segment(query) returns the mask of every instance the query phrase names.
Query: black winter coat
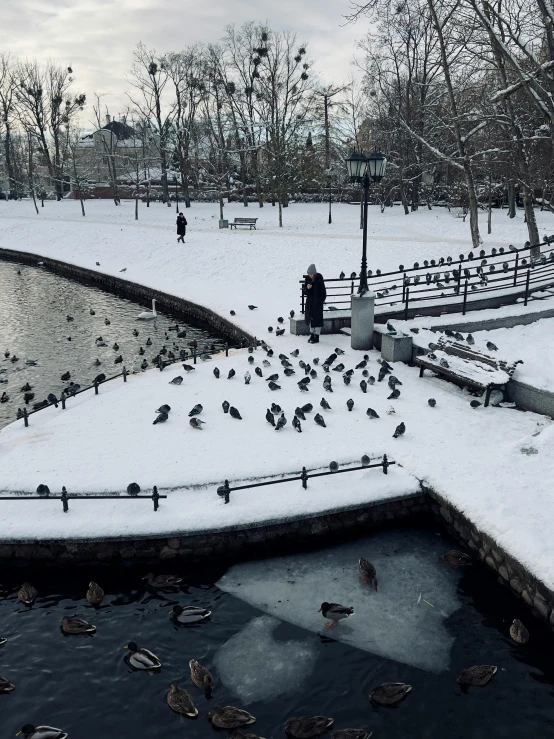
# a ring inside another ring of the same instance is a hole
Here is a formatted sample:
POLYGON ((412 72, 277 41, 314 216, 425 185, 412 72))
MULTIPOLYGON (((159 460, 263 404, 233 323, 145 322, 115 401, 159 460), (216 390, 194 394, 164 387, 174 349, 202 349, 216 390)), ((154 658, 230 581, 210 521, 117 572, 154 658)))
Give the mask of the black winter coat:
POLYGON ((311 284, 311 288, 306 290, 306 297, 305 310, 304 314, 306 323, 313 328, 323 327, 323 306, 326 299, 326 290, 324 280, 321 274, 317 273, 313 281, 306 284, 311 284))
POLYGON ((177 228, 177 235, 182 236, 186 235, 186 231, 187 221, 185 217, 179 215, 176 222, 177 228))

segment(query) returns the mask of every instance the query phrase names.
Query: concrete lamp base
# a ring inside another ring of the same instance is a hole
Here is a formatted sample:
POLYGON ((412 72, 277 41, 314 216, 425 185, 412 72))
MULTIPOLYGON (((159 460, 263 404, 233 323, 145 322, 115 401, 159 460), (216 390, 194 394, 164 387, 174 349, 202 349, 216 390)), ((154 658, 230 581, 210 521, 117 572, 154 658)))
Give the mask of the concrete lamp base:
POLYGON ((374 308, 375 294, 370 291, 361 296, 357 295, 352 295, 351 300, 351 348, 355 350, 369 350, 373 348, 374 316, 374 308))

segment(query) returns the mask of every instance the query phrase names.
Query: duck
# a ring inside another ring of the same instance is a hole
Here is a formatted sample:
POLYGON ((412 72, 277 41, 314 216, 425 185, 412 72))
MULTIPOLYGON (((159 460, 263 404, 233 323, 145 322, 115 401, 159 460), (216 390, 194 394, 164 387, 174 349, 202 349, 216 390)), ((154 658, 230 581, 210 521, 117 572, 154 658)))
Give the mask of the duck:
POLYGON ((146 370, 148 366, 148 363, 146 359, 141 363, 141 370, 146 370))
POLYGON ((191 659, 189 662, 191 677, 192 682, 200 689, 207 693, 211 693, 213 686, 213 677, 208 669, 204 667, 195 659, 191 659))
POLYGON ((131 666, 137 670, 145 670, 150 671, 160 669, 162 664, 158 657, 149 650, 145 648, 141 648, 139 649, 136 643, 131 641, 125 647, 130 653, 126 660, 131 666))
POLYGON ((136 320, 147 321, 155 320, 157 317, 156 306, 155 308, 156 300, 152 298, 152 311, 143 311, 137 316, 136 320))
POLYGON ((172 683, 166 699, 169 706, 173 711, 182 715, 190 717, 196 717, 198 714, 198 710, 195 706, 191 696, 187 691, 179 687, 176 683, 172 683))
POLYGON ((156 576, 150 572, 142 579, 147 581, 149 586, 155 589, 173 588, 178 587, 182 580, 182 578, 171 575, 158 575, 156 576))
POLYGON ((62 374, 60 379, 65 382, 65 381, 69 381, 71 376, 69 371, 67 371, 63 374, 62 374))
POLYGON ((106 347, 107 345, 107 343, 101 338, 95 340, 95 344, 97 348, 106 347))
POLYGON ((1 676, 0 677, 0 694, 6 694, 14 691, 16 687, 5 678, 1 676))
POLYGON ((5 391, 4 391, 0 397, 0 403, 5 403, 9 401, 9 397, 5 391))
POLYGON ((32 387, 28 382, 20 388, 20 392, 27 392, 32 390, 32 387))
POLYGON ((139 333, 137 329, 133 329, 132 334, 134 335, 132 336, 138 337, 139 335, 139 333))
POLYGON ((27 404, 32 400, 34 399, 36 393, 28 392, 24 394, 24 402, 27 404))
POLYGON ((86 594, 86 598, 89 603, 93 605, 100 605, 102 602, 105 596, 104 590, 95 582, 91 580, 86 594))
POLYGON ((119 356, 115 358, 114 363, 115 364, 119 364, 123 362, 123 358, 121 354, 119 356))
POLYGON ((19 359, 15 354, 11 357, 11 362, 14 363, 20 360, 19 359))
POLYGON ((233 729, 252 724, 256 721, 255 717, 246 711, 232 706, 224 706, 222 707, 217 705, 212 707, 208 713, 208 718, 215 727, 226 729, 233 729))
POLYGON ((26 605, 32 605, 38 596, 38 592, 33 586, 26 582, 24 582, 21 587, 18 593, 18 600, 26 605))
POLYGON ((266 739, 255 734, 251 733, 245 733, 241 731, 235 731, 230 735, 230 739, 266 739))
POLYGON ((66 318, 67 322, 70 322, 74 321, 74 317, 70 315, 67 315, 66 318))
POLYGON ((150 346, 152 345, 152 341, 150 337, 148 337, 146 341, 146 346, 150 346))
POLYGON ((114 351, 119 351, 119 346, 117 342, 115 342, 112 347, 114 351))
POLYGON ((372 736, 373 732, 363 729, 356 729, 348 728, 335 731, 331 734, 330 739, 368 739, 372 736))
POLYGON ((105 325, 110 325, 111 323, 109 319, 107 318, 105 318, 104 321, 105 325))
POLYGON ((371 700, 380 705, 393 705, 401 701, 412 689, 411 685, 400 682, 392 682, 390 683, 384 683, 377 687, 370 695, 371 700))
POLYGON ((10 351, 8 350, 7 349, 4 353, 5 358, 9 358, 10 356, 10 351))
POLYGON ((172 616, 174 620, 181 624, 190 624, 202 621, 211 615, 211 611, 198 607, 193 606, 183 607, 176 604, 170 612, 170 616, 172 616))
POLYGON ((473 561, 470 555, 458 550, 450 550, 440 558, 440 561, 451 565, 456 568, 468 565, 472 565, 473 561))
POLYGON ((24 363, 28 366, 36 366, 37 364, 37 360, 30 358, 25 358, 24 363))
POLYGON ((67 739, 68 733, 60 729, 53 727, 42 725, 36 727, 31 724, 25 724, 16 736, 20 736, 22 735, 27 739, 67 739))
POLYGON ((376 569, 369 561, 362 557, 360 557, 359 562, 359 571, 362 577, 364 582, 373 586, 377 593, 377 582, 376 569))
POLYGON ((340 604, 323 602, 318 612, 321 612, 324 618, 331 620, 325 624, 326 627, 330 627, 337 624, 340 620, 345 619, 349 616, 354 614, 354 611, 352 607, 346 607, 340 604))
POLYGON ((512 639, 516 642, 520 644, 526 644, 529 640, 529 632, 522 622, 517 618, 513 620, 513 621, 510 627, 509 632, 512 639))
POLYGON ((457 683, 468 686, 484 686, 489 682, 497 671, 497 666, 487 665, 478 665, 463 670, 457 679, 457 683))
POLYGON ((138 352, 140 356, 144 355, 145 353, 144 347, 140 346, 138 352))
POLYGON ((285 726, 285 733, 298 739, 307 739, 321 735, 333 725, 334 719, 329 717, 321 716, 305 716, 303 717, 294 717, 288 720, 285 726))
POLYGON ((96 315, 96 313, 92 307, 89 311, 89 314, 92 316, 96 315))
POLYGON ((62 624, 61 628, 64 634, 89 634, 97 632, 95 626, 80 618, 75 616, 64 616, 61 620, 62 624))
POLYGON ((92 365, 97 367, 101 365, 102 364, 100 360, 97 357, 93 363, 94 364, 92 365))
POLYGON ((0 647, 1 647, 7 642, 7 638, 3 637, 0 637, 0 647))

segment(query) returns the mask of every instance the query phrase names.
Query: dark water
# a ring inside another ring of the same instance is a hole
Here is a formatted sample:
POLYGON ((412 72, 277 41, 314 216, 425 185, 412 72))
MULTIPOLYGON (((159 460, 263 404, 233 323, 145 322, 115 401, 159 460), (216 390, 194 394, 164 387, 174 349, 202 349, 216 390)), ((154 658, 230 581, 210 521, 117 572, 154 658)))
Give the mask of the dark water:
POLYGON ((203 329, 178 321, 180 329, 187 331, 187 337, 178 339, 175 331, 168 331, 169 326, 175 326, 177 320, 169 314, 160 314, 155 322, 138 322, 135 317, 146 308, 132 301, 120 298, 94 287, 82 285, 39 268, 0 260, 0 393, 7 392, 10 401, 0 404, 0 428, 15 420, 17 409, 24 406, 22 387, 28 382, 36 396, 27 405, 28 411, 51 392, 59 396, 68 383, 61 380, 61 375, 69 371, 73 382, 86 386, 101 372, 108 377, 119 373, 123 365, 113 362, 121 354, 128 370, 134 361, 152 360, 164 344, 178 356, 178 350, 173 347, 175 341, 180 348, 187 349, 188 341, 197 340, 202 347, 206 341, 222 340, 203 329), (102 336, 108 347, 96 348, 95 338, 102 336), (13 363, 3 355, 7 351, 20 359, 13 363), (37 359, 37 366, 25 366, 25 358, 37 359), (138 355, 141 345, 146 353, 142 356, 138 355), (149 336, 152 341, 150 348, 145 344, 149 336), (139 337, 133 336, 133 329, 139 330, 139 337), (93 364, 97 358, 102 362, 98 367, 93 364), (118 351, 112 348, 115 342, 119 345, 118 351), (68 315, 73 317, 74 321, 67 322, 68 315), (106 317, 111 325, 104 325, 106 317), (96 314, 90 315, 91 308, 96 314), (7 383, 1 381, 7 377, 7 383))
MULTIPOLYGON (((93 568, 26 570, 14 568, 0 573, 0 634, 10 639, 0 651, 0 673, 17 685, 14 694, 0 696, 1 738, 13 736, 25 722, 63 727, 75 739, 119 737, 160 738, 170 736, 204 737, 213 735, 206 716, 210 703, 189 680, 188 660, 194 657, 214 672, 216 683, 212 703, 241 706, 240 700, 218 680, 213 658, 222 645, 261 612, 219 589, 213 584, 225 571, 224 567, 204 569, 174 565, 173 570, 186 580, 178 594, 151 594, 143 585, 144 569, 93 568), (154 676, 130 671, 122 659, 129 639, 153 650, 163 662, 162 671, 154 676), (192 693, 200 713, 196 720, 181 719, 166 706, 165 694, 175 680, 192 693), (212 618, 198 626, 174 628, 167 613, 175 602, 210 607, 212 618), (61 616, 77 614, 96 624, 98 631, 93 637, 64 637, 58 629, 61 616), (32 581, 41 594, 32 610, 17 602, 17 590, 24 579, 32 581), (99 581, 106 591, 106 599, 98 611, 83 598, 90 578, 99 581)), ((272 696, 246 706, 258 721, 250 729, 267 738, 284 736, 283 723, 292 715, 327 715, 335 718, 335 728, 369 727, 376 738, 477 739, 554 736, 554 660, 552 636, 548 629, 534 620, 526 609, 484 569, 477 565, 464 571, 457 588, 462 605, 446 622, 455 639, 448 673, 434 674, 384 659, 282 622, 273 635, 279 640, 308 639, 316 646, 317 656, 314 670, 292 697, 272 696), (374 708, 367 697, 372 688, 385 681, 404 681, 413 685, 413 691, 398 707, 374 708), (498 665, 498 672, 489 685, 463 693, 455 679, 462 668, 481 663, 498 665), (507 633, 512 618, 520 617, 531 631, 531 641, 525 647, 512 643, 507 633)), ((429 531, 425 535, 436 543, 437 532, 429 531)), ((398 530, 394 536, 406 536, 410 530, 398 530)), ((244 653, 244 670, 248 670, 248 654, 244 653)), ((453 543, 444 537, 446 549, 453 543)))

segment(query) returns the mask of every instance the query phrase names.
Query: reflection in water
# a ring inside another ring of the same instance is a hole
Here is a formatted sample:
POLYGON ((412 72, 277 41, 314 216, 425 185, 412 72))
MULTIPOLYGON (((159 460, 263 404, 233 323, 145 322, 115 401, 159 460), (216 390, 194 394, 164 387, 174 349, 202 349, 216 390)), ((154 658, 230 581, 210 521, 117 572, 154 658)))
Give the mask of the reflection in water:
POLYGON ((37 267, 0 261, 0 399, 3 393, 10 399, 0 404, 0 428, 15 419, 17 408, 23 408, 25 391, 35 395, 27 403, 28 411, 51 392, 59 396, 71 381, 86 387, 100 372, 109 377, 120 372, 123 365, 130 369, 134 362, 151 364, 152 359, 164 345, 178 354, 179 348, 187 348, 188 341, 197 340, 200 346, 217 338, 203 329, 179 322, 179 333, 186 330, 186 337, 177 337, 177 331, 169 329, 177 324, 172 315, 159 313, 156 321, 140 322, 135 319, 145 308, 134 302, 117 297, 93 287, 82 285, 37 267), (97 346, 96 338, 103 338, 105 346, 97 346), (26 360, 36 360, 36 365, 24 364, 26 360), (31 390, 22 390, 29 383, 31 390), (15 354, 18 362, 11 362, 15 354), (120 356, 123 361, 115 363, 120 356))

